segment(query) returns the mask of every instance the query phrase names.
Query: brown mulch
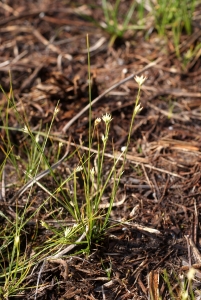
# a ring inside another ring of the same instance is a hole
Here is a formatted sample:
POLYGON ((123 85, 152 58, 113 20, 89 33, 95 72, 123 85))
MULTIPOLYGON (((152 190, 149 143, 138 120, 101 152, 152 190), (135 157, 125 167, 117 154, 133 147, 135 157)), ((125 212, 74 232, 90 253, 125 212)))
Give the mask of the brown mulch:
MULTIPOLYGON (((0 2, 0 82, 6 94, 11 95, 10 82, 12 77, 12 86, 17 111, 22 115, 26 115, 29 126, 34 130, 45 130, 50 125, 57 103, 59 107, 59 112, 54 121, 51 131, 55 138, 68 141, 69 136, 73 136, 73 142, 79 145, 82 140, 87 147, 88 135, 88 113, 83 114, 64 134, 63 129, 68 122, 88 104, 88 62, 85 36, 89 35, 92 85, 92 100, 112 85, 133 73, 139 71, 155 60, 156 64, 144 71, 147 80, 142 88, 141 97, 142 110, 135 120, 124 174, 121 179, 119 189, 111 215, 111 226, 101 240, 92 243, 90 256, 78 253, 74 256, 64 258, 59 262, 48 262, 42 273, 37 299, 147 299, 152 294, 152 299, 158 299, 157 290, 163 299, 170 299, 168 287, 164 280, 164 269, 168 272, 174 295, 179 299, 180 291, 179 278, 188 271, 189 265, 193 264, 199 274, 201 259, 200 253, 201 163, 201 52, 197 45, 201 43, 201 25, 199 15, 201 7, 196 8, 192 36, 182 35, 180 49, 181 58, 177 58, 171 36, 167 36, 167 43, 153 31, 148 35, 149 23, 144 31, 127 32, 124 40, 118 40, 110 47, 110 36, 89 20, 93 15, 99 23, 103 18, 102 11, 95 1, 60 1, 56 0, 32 1, 14 1, 0 2), (189 49, 198 49, 192 58, 185 59, 189 49), (64 259, 66 262, 66 274, 64 270, 64 259)), ((111 113, 113 118, 110 135, 111 140, 107 148, 107 153, 112 153, 113 146, 118 151, 125 145, 134 103, 138 90, 138 85, 133 79, 117 88, 94 105, 92 118, 100 117, 106 112, 111 113)), ((11 138, 16 147, 13 151, 25 159, 23 134, 16 130, 22 126, 11 112, 9 118, 9 126, 17 129, 11 133, 11 138)), ((18 181, 8 161, 5 165, 6 199, 8 203, 17 189, 10 183, 18 181)), ((66 168, 73 168, 77 163, 76 158, 69 167, 65 162, 54 172, 61 177, 65 177, 66 168)), ((0 104, 2 108, 0 121, 2 126, 6 108, 8 111, 6 96, 1 92, 0 104)), ((0 155, 0 163, 5 158, 3 148, 6 152, 5 133, 1 128, 0 155)), ((32 200, 32 204, 29 208, 30 212, 43 201, 43 196, 37 187, 38 194, 32 200)), ((34 299, 35 290, 26 289, 23 294, 17 295, 19 299, 34 299)), ((39 268, 27 278, 28 286, 36 286, 39 268)), ((48 152, 50 160, 54 158, 55 145, 50 140, 48 152)), ((31 235, 35 223, 30 221, 26 226, 31 235)), ((1 197, 2 210, 12 216, 1 197)), ((55 183, 44 180, 51 188, 55 188, 55 183)), ((25 203, 18 198, 19 209, 25 203)), ((196 285, 197 292, 201 286, 199 279, 196 285)), ((112 167, 113 160, 108 158, 108 162, 112 167)), ((45 212, 38 216, 39 222, 45 212)), ((80 185, 79 198, 83 191, 80 185)), ((102 204, 107 204, 106 196, 102 204)), ((44 234, 42 228, 38 233, 44 234)), ((24 170, 23 162, 20 168, 24 170)))

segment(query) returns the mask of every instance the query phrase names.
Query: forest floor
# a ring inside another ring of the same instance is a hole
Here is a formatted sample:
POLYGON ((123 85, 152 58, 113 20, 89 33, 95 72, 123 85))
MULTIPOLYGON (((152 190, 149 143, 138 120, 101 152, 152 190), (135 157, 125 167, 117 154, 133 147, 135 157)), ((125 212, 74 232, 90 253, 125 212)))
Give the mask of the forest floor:
MULTIPOLYGON (((144 70, 141 74, 147 78, 141 89, 140 103, 143 108, 135 119, 124 172, 121 178, 110 216, 110 225, 100 240, 92 242, 89 254, 82 253, 78 246, 59 261, 48 261, 42 271, 40 263, 31 269, 17 290, 5 296, 6 276, 2 273, 0 277, 1 292, 3 299, 110 299, 181 299, 181 285, 191 265, 196 269, 197 279, 201 274, 200 237, 201 201, 201 52, 196 46, 201 44, 201 7, 197 7, 192 35, 182 34, 179 49, 181 57, 176 56, 175 48, 171 37, 161 38, 154 29, 150 31, 151 23, 147 24, 145 29, 126 33, 123 39, 117 39, 112 44, 110 35, 88 19, 93 16, 99 24, 104 17, 100 6, 90 5, 92 1, 74 1, 73 5, 65 1, 50 0, 36 1, 14 0, 10 6, 1 1, 0 10, 0 83, 5 93, 1 93, 0 101, 1 111, 1 150, 0 154, 2 185, 0 205, 2 213, 1 220, 3 228, 15 222, 16 205, 20 216, 28 198, 30 203, 26 212, 27 220, 21 239, 21 251, 31 256, 39 244, 45 243, 52 234, 41 225, 41 220, 49 224, 55 220, 49 210, 59 213, 58 205, 51 204, 47 209, 41 209, 33 219, 29 216, 44 200, 46 193, 37 185, 33 187, 31 197, 28 190, 14 202, 10 201, 25 182, 24 170, 27 161, 26 142, 23 132, 19 131, 22 127, 5 95, 11 96, 11 85, 17 113, 25 117, 27 123, 33 132, 45 132, 51 126, 51 137, 47 143, 45 152, 50 164, 55 163, 60 141, 64 144, 58 159, 64 154, 69 141, 71 141, 70 152, 74 151, 76 147, 88 145, 88 133, 89 125, 88 112, 84 113, 72 124, 68 130, 64 130, 67 123, 89 103, 89 66, 86 39, 89 35, 90 67, 93 99, 115 84, 130 75, 144 70), (18 169, 19 173, 15 173, 9 157, 10 151, 20 158, 18 169), (12 150, 7 148, 7 131, 4 126, 8 116, 9 135, 13 146, 12 150), (51 124, 57 104, 60 110, 51 124), (192 56, 186 54, 194 49, 198 49, 192 56), (37 294, 35 288, 39 279, 37 294)), ((111 127, 106 152, 110 154, 121 149, 126 143, 135 100, 138 92, 138 85, 135 80, 131 79, 110 92, 92 107, 92 123, 106 113, 112 114, 111 127)), ((54 173, 62 178, 77 165, 79 159, 75 157, 61 163, 54 173)), ((1 267, 6 269, 9 263, 3 247, 5 239, 1 240, 1 267)), ((50 190, 54 190, 57 184, 47 175, 40 181, 50 190)), ((193 284, 195 299, 200 299, 201 282, 198 278, 193 284)), ((73 222, 70 213, 62 211, 62 220, 69 224, 73 222)), ((110 191, 108 187, 102 200, 102 208, 107 207, 110 191)), ((80 202, 84 196, 83 186, 81 182, 77 193, 80 202)), ((114 159, 108 157, 105 172, 114 164, 114 159)), ((91 148, 96 148, 96 140, 91 148)))

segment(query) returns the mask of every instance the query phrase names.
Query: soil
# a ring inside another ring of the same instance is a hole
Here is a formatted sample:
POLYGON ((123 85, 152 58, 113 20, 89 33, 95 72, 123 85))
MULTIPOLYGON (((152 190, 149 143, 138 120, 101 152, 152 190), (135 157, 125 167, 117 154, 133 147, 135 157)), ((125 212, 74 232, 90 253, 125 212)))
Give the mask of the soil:
MULTIPOLYGON (((12 90, 16 103, 16 108, 21 116, 25 116, 30 128, 35 131, 45 131, 49 128, 57 105, 59 109, 51 128, 52 139, 48 141, 48 148, 44 151, 51 163, 55 162, 54 152, 58 151, 58 141, 71 141, 77 145, 88 146, 88 112, 83 114, 65 131, 66 124, 89 103, 89 67, 87 49, 87 35, 89 40, 90 50, 90 69, 93 99, 121 80, 144 69, 143 75, 148 78, 141 89, 140 103, 144 109, 136 116, 132 132, 125 169, 121 179, 110 217, 110 227, 101 239, 93 241, 89 256, 80 252, 78 247, 59 261, 48 262, 41 273, 39 289, 35 298, 35 289, 28 288, 16 295, 17 299, 152 299, 172 299, 165 276, 167 272, 174 299, 181 299, 181 285, 191 265, 195 268, 197 278, 193 283, 196 299, 199 299, 201 258, 200 229, 201 185, 201 71, 200 45, 201 41, 201 6, 197 7, 193 23, 193 33, 189 36, 182 32, 180 47, 180 58, 176 54, 170 31, 165 38, 160 37, 154 29, 152 19, 147 15, 147 23, 144 30, 126 32, 124 37, 111 42, 111 36, 91 20, 93 16, 98 24, 104 20, 100 1, 67 1, 49 0, 37 1, 12 0, 0 2, 0 31, 1 35, 0 54, 0 82, 5 92, 1 93, 0 104, 3 109, 1 113, 1 126, 9 109, 6 94, 11 96, 10 82, 12 77, 12 90)), ((106 152, 110 154, 121 149, 126 143, 135 100, 138 92, 138 84, 132 79, 114 89, 98 101, 92 108, 92 121, 106 113, 110 113, 113 119, 111 123, 110 137, 106 152)), ((12 197, 23 184, 24 177, 20 183, 8 160, 4 165, 6 188, 5 199, 0 202, 3 212, 10 218, 14 217, 7 205, 16 206, 11 201, 12 197)), ((9 117, 9 126, 17 129, 11 132, 11 139, 15 146, 12 151, 26 161, 25 144, 24 135, 17 130, 22 127, 20 122, 11 111, 9 117)), ((40 225, 41 220, 52 221, 52 215, 47 216, 45 211, 40 211, 36 220, 31 220, 26 224, 28 239, 37 229, 38 235, 37 242, 44 242, 48 233, 40 225)), ((78 164, 76 157, 71 160, 65 161, 55 170, 55 176, 63 177, 78 164)), ((30 201, 29 214, 43 201, 45 192, 36 187, 30 201)), ((26 278, 27 286, 36 286, 40 265, 26 278)), ((4 160, 6 151, 5 130, 1 129, 0 160, 4 160)), ((55 183, 48 177, 41 180, 50 190, 54 190, 55 183)), ((23 196, 17 198, 18 207, 23 209, 28 190, 23 196)), ((108 205, 110 187, 104 197, 102 205, 108 205)), ((122 14, 128 9, 129 1, 122 1, 122 14)), ((80 178, 79 200, 83 201, 83 186, 80 178)), ((108 157, 107 168, 112 167, 114 160, 108 157)), ((25 171, 25 164, 21 162, 19 168, 25 171)), ((71 217, 67 215, 65 222, 72 222, 71 217)), ((73 152, 75 148, 72 144, 69 151, 73 152)), ((63 146, 60 157, 66 152, 63 146)), ((91 148, 96 148, 96 140, 91 148)))

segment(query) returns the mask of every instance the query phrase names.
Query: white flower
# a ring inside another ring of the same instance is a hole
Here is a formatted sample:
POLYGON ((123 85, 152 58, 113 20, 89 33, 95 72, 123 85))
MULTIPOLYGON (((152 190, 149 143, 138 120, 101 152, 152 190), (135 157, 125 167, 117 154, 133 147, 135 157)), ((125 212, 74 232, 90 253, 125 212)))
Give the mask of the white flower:
POLYGON ((37 134, 35 139, 36 143, 39 143, 40 139, 40 135, 38 134, 37 134))
POLYGON ((70 232, 70 228, 68 228, 66 227, 64 231, 64 234, 65 238, 68 237, 68 236, 70 232))
POLYGON ((134 113, 135 114, 139 113, 142 109, 142 108, 139 103, 135 108, 134 113))
POLYGON ((48 227, 47 223, 42 220, 41 222, 41 226, 47 229, 48 229, 48 227))
POLYGON ((141 75, 142 76, 137 76, 137 74, 134 78, 136 82, 137 82, 139 86, 142 86, 143 84, 147 78, 148 77, 141 75))
POLYGON ((19 235, 16 235, 14 240, 14 244, 16 248, 17 247, 20 241, 20 239, 19 235))
POLYGON ((94 176, 95 172, 94 166, 90 171, 91 175, 94 176))
POLYGON ((102 116, 102 120, 107 124, 112 120, 111 115, 107 113, 106 114, 102 116))
POLYGON ((27 126, 25 125, 23 129, 21 130, 24 132, 29 134, 29 131, 27 126))
POLYGON ((95 175, 95 171, 94 166, 90 171, 90 178, 93 183, 94 181, 95 175))
POLYGON ((106 142, 107 140, 107 139, 104 135, 103 133, 101 137, 101 138, 104 144, 106 142))
POLYGON ((83 170, 83 167, 81 166, 77 166, 76 170, 75 171, 75 172, 79 172, 83 170))
POLYGON ((54 111, 54 115, 55 115, 60 111, 58 107, 56 107, 54 111))
POLYGON ((183 300, 187 300, 188 298, 188 292, 187 291, 183 291, 181 295, 181 296, 183 300))
POLYGON ((95 128, 101 121, 101 119, 100 118, 96 118, 95 122, 94 123, 95 128))
POLYGON ((191 281, 193 280, 195 276, 195 272, 196 272, 194 268, 191 267, 188 272, 187 275, 188 280, 191 281))
POLYGON ((127 148, 126 146, 122 146, 121 149, 122 152, 125 152, 127 148))

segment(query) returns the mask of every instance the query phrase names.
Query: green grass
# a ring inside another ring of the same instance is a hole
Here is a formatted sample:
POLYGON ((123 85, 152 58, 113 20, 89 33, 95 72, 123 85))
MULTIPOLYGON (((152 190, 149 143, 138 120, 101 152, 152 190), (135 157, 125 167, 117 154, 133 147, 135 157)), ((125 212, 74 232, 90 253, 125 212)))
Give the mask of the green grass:
MULTIPOLYGON (((7 103, 7 109, 1 109, 2 130, 7 138, 2 140, 6 157, 2 165, 0 172, 1 179, 5 165, 12 167, 16 175, 16 181, 13 186, 15 194, 15 186, 22 186, 44 169, 49 168, 49 174, 52 184, 47 185, 37 180, 30 186, 24 202, 17 198, 15 206, 11 208, 11 215, 1 212, 0 216, 1 220, 0 233, 1 238, 0 249, 0 294, 3 299, 22 293, 27 289, 37 288, 26 284, 26 278, 39 263, 48 259, 55 259, 68 252, 69 246, 79 244, 79 252, 90 254, 92 242, 99 243, 109 225, 109 219, 113 203, 118 189, 119 181, 123 173, 126 154, 130 141, 130 136, 135 116, 141 110, 140 103, 140 90, 143 77, 136 77, 139 84, 139 92, 134 105, 133 116, 131 122, 127 145, 118 156, 114 155, 112 167, 105 173, 105 168, 108 163, 105 154, 107 145, 110 141, 110 127, 112 120, 111 114, 107 114, 95 120, 93 126, 91 122, 91 106, 89 110, 89 138, 88 151, 82 150, 82 146, 78 146, 67 158, 70 169, 70 173, 65 177, 51 170, 49 142, 52 128, 58 109, 57 105, 53 114, 51 122, 45 132, 33 131, 25 113, 20 113, 14 99, 11 85, 9 94, 3 93, 7 103), (28 231, 29 224, 38 218, 45 231, 45 239, 43 243, 39 242, 41 235, 37 225, 31 235, 28 231), (104 211, 98 207, 103 197, 108 189, 110 194, 109 205, 104 211), (19 134, 22 143, 16 156, 17 146, 13 144, 11 137, 14 133, 19 134), (38 200, 35 190, 36 185, 42 192, 43 201, 38 200), (18 129, 10 127, 10 116, 18 122, 18 129), (97 157, 92 149, 95 138, 97 142, 97 157), (80 182, 83 186, 83 193, 80 195, 80 182), (101 126, 104 125, 104 132, 100 131, 101 126)), ((53 161, 58 160, 61 150, 61 143, 57 142, 57 148, 53 142, 50 146, 57 149, 53 161)), ((88 99, 91 103, 91 95, 88 99)))
MULTIPOLYGON (((47 186, 37 181, 38 188, 43 191, 43 202, 37 200, 38 206, 33 210, 33 199, 38 197, 31 186, 24 207, 21 207, 21 200, 17 201, 13 211, 16 215, 15 220, 1 211, 0 216, 1 220, 0 233, 1 240, 0 247, 0 297, 4 299, 24 293, 26 289, 36 290, 40 284, 40 274, 37 286, 28 284, 26 279, 39 264, 48 260, 54 260, 74 249, 69 247, 79 245, 78 252, 88 255, 91 250, 92 243, 99 244, 109 225, 109 219, 113 203, 118 189, 119 181, 123 173, 126 155, 130 142, 131 133, 136 114, 142 109, 140 105, 140 97, 141 87, 145 78, 136 76, 135 79, 139 86, 138 95, 134 102, 133 112, 126 146, 118 156, 114 155, 113 164, 105 176, 105 167, 108 163, 105 154, 107 145, 110 141, 110 129, 112 118, 110 114, 106 114, 100 118, 96 119, 93 126, 90 118, 89 135, 89 146, 87 151, 78 146, 67 158, 69 166, 73 166, 69 174, 64 178, 50 171, 49 177, 54 182, 53 186, 47 186), (44 232, 39 231, 36 226, 30 237, 28 230, 30 222, 39 217, 40 225, 44 228, 44 232), (109 205, 104 211, 98 208, 104 194, 108 193, 110 188, 110 196, 109 205), (97 142, 97 158, 93 152, 94 138, 97 142), (79 191, 81 181, 83 185, 83 192, 81 197, 79 191), (105 129, 103 134, 100 128, 102 124, 105 129), (44 242, 38 242, 44 236, 44 242), (31 248, 31 256, 29 252, 31 248)), ((51 135, 51 129, 59 107, 56 107, 49 128, 44 132, 35 132, 27 122, 27 119, 19 114, 11 92, 6 98, 11 109, 7 109, 5 114, 2 113, 1 118, 3 122, 1 129, 5 130, 9 142, 6 150, 7 156, 3 165, 11 165, 15 168, 18 179, 17 185, 23 185, 30 177, 35 177, 38 172, 50 165, 47 155, 50 152, 47 145, 51 135), (12 144, 11 133, 15 128, 9 127, 9 114, 15 116, 21 126, 18 130, 24 140, 24 147, 19 152, 27 154, 15 160, 16 156, 14 151, 16 146, 12 144), (25 175, 20 171, 20 164, 25 168, 25 175), (43 137, 42 142, 39 137, 43 137)), ((191 286, 191 278, 181 287, 181 299, 188 299, 187 296, 193 299, 193 292, 191 286)), ((171 286, 168 274, 164 272, 164 277, 171 299, 175 299, 176 295, 171 286)), ((111 275, 111 266, 102 265, 109 279, 111 275)), ((59 158, 59 154, 61 150, 61 143, 57 142, 58 152, 55 153, 55 160, 59 158)), ((88 115, 91 119, 91 109, 88 115)), ((0 174, 3 175, 3 166, 0 174)), ((51 146, 55 148, 53 141, 51 146)))
POLYGON ((192 19, 195 8, 196 1, 195 0, 189 1, 191 0, 185 0, 181 1, 177 0, 157 0, 155 5, 153 6, 153 10, 152 12, 155 18, 155 25, 157 30, 160 35, 164 36, 166 32, 167 29, 170 29, 174 31, 178 31, 180 34, 184 28, 187 34, 191 34, 192 32, 192 19))
MULTIPOLYGON (((132 117, 126 146, 120 155, 115 157, 115 148, 112 167, 105 176, 105 169, 108 163, 105 155, 108 142, 111 146, 110 130, 112 116, 107 114, 95 120, 94 126, 91 121, 92 108, 89 109, 89 124, 88 151, 84 150, 79 145, 66 159, 70 168, 70 173, 65 177, 51 170, 51 163, 58 160, 61 155, 63 144, 55 142, 51 136, 51 132, 58 109, 57 105, 53 114, 51 122, 45 132, 39 130, 35 132, 28 123, 26 114, 19 112, 14 97, 11 83, 9 93, 3 93, 8 106, 0 108, 1 120, 3 124, 0 128, 5 132, 1 137, 2 149, 6 157, 0 167, 1 180, 4 175, 4 168, 7 164, 15 175, 15 181, 12 188, 21 187, 31 178, 35 178, 40 171, 49 168, 51 173, 47 176, 53 184, 49 185, 36 181, 29 191, 25 204, 21 208, 21 200, 15 202, 16 207, 11 207, 10 215, 0 212, 1 223, 0 228, 0 296, 4 299, 14 296, 27 289, 33 289, 37 287, 27 285, 26 278, 39 263, 51 258, 55 259, 68 245, 79 244, 79 252, 89 254, 93 242, 100 243, 109 225, 109 218, 122 174, 123 174, 127 151, 129 146, 132 129, 136 114, 140 112, 140 94, 143 77, 138 77, 139 90, 134 104, 132 117), (42 216, 48 216, 48 218, 40 219, 40 223, 45 230, 45 240, 40 244, 41 234, 36 226, 34 231, 31 235, 27 230, 30 222, 42 216), (108 193, 108 188, 110 192, 109 205, 104 211, 98 208, 104 195, 108 193), (35 209, 33 200, 38 197, 35 192, 36 184, 43 193, 43 200, 35 209), (22 143, 16 155, 16 146, 12 140, 12 135, 18 131, 22 143), (10 126, 10 119, 11 115, 19 126, 15 128, 10 126), (92 148, 95 139, 97 143, 97 157, 92 148), (79 195, 80 182, 83 186, 83 195, 79 195), (50 136, 53 152, 49 149, 50 136), (104 124, 104 134, 99 128, 104 124), (32 243, 31 256, 28 250, 32 243), (50 157, 54 151, 54 158, 50 157)), ((185 31, 189 35, 192 30, 192 17, 196 4, 196 0, 168 1, 157 0, 156 5, 150 0, 151 9, 147 16, 154 17, 154 27, 163 38, 170 32, 175 46, 175 51, 179 57, 179 46, 181 33, 185 31)), ((116 38, 123 38, 127 30, 145 30, 145 14, 142 0, 141 5, 137 5, 136 1, 132 1, 131 5, 123 16, 120 13, 121 0, 117 0, 112 4, 108 1, 102 0, 102 6, 104 21, 99 26, 110 34, 111 38, 110 44, 113 44, 116 38)), ((186 299, 186 291, 194 300, 189 279, 183 290, 182 299, 186 299)), ((164 279, 168 287, 172 300, 176 297, 169 281, 169 276, 164 272, 164 279)), ((200 48, 200 44, 194 53, 191 49, 186 55, 186 64, 200 48)), ((89 103, 91 99, 90 74, 89 77, 89 103)), ((111 268, 102 267, 107 269, 108 279, 111 274, 111 268)), ((89 75, 90 73, 90 59, 88 56, 89 64, 89 75)), ((39 128, 43 129, 43 123, 39 128)))
POLYGON ((179 279, 178 276, 172 271, 171 277, 174 277, 174 282, 177 283, 177 284, 173 287, 170 281, 170 276, 166 270, 163 271, 163 279, 167 286, 167 289, 169 293, 170 299, 173 300, 179 299, 184 300, 195 300, 196 298, 195 294, 196 290, 195 288, 193 291, 193 281, 195 278, 195 269, 194 269, 191 267, 185 276, 182 274, 179 279), (176 287, 177 285, 177 288, 174 288, 176 287))
POLYGON ((120 12, 121 10, 120 6, 121 0, 116 0, 113 6, 112 3, 106 0, 102 0, 102 7, 104 15, 104 22, 101 23, 101 27, 108 32, 111 36, 110 46, 111 45, 112 45, 117 37, 120 38, 124 37, 125 32, 131 29, 133 30, 136 29, 144 28, 142 25, 140 28, 139 24, 137 27, 137 24, 133 25, 130 24, 133 17, 133 14, 135 10, 136 6, 136 1, 132 1, 131 5, 130 6, 124 16, 122 17, 120 12), (121 18, 122 20, 120 21, 121 18))
POLYGON ((190 35, 192 32, 192 24, 193 14, 198 3, 196 0, 160 0, 152 1, 154 0, 144 1, 130 1, 126 12, 122 11, 122 7, 125 7, 125 2, 120 0, 110 1, 106 0, 102 0, 102 10, 104 19, 100 22, 93 18, 89 19, 109 34, 111 38, 109 45, 111 46, 117 38, 123 38, 126 32, 130 31, 134 33, 139 30, 149 31, 150 25, 153 26, 160 36, 166 40, 171 39, 174 45, 177 56, 180 57, 179 47, 181 34, 184 33, 190 35))
POLYGON ((196 4, 196 0, 182 0, 184 1, 176 0, 158 0, 156 2, 151 0, 152 9, 151 13, 153 14, 155 27, 157 30, 160 36, 165 37, 169 31, 171 32, 172 38, 174 43, 177 56, 180 56, 179 49, 180 39, 182 31, 183 32, 187 33, 189 36, 192 32, 192 20, 195 9, 196 4))
MULTIPOLYGON (((149 1, 141 0, 134 0, 127 3, 122 0, 102 0, 101 3, 102 17, 101 21, 91 16, 81 15, 109 34, 110 38, 109 42, 109 46, 113 46, 116 39, 123 39, 128 31, 129 33, 129 40, 135 39, 135 33, 138 31, 143 31, 146 38, 155 30, 161 38, 165 40, 165 42, 171 41, 174 46, 174 49, 177 56, 185 65, 189 60, 196 56, 197 52, 196 49, 190 49, 181 57, 180 53, 181 35, 183 34, 188 35, 192 34, 192 22, 194 13, 199 1, 197 0, 147 0, 149 1)), ((97 9, 96 5, 91 5, 92 9, 97 9)), ((200 48, 200 43, 196 47, 200 48)))
POLYGON ((122 39, 127 31, 135 32, 137 30, 142 30, 146 28, 145 24, 144 13, 143 0, 141 4, 139 4, 134 0, 131 2, 130 6, 128 6, 126 11, 122 11, 122 5, 121 7, 122 1, 120 0, 113 1, 102 0, 101 4, 102 4, 103 19, 99 22, 98 20, 93 17, 84 15, 84 17, 95 24, 98 28, 99 27, 110 35, 110 39, 109 46, 112 46, 117 38, 122 39), (136 17, 134 13, 135 11, 138 17, 136 17))

